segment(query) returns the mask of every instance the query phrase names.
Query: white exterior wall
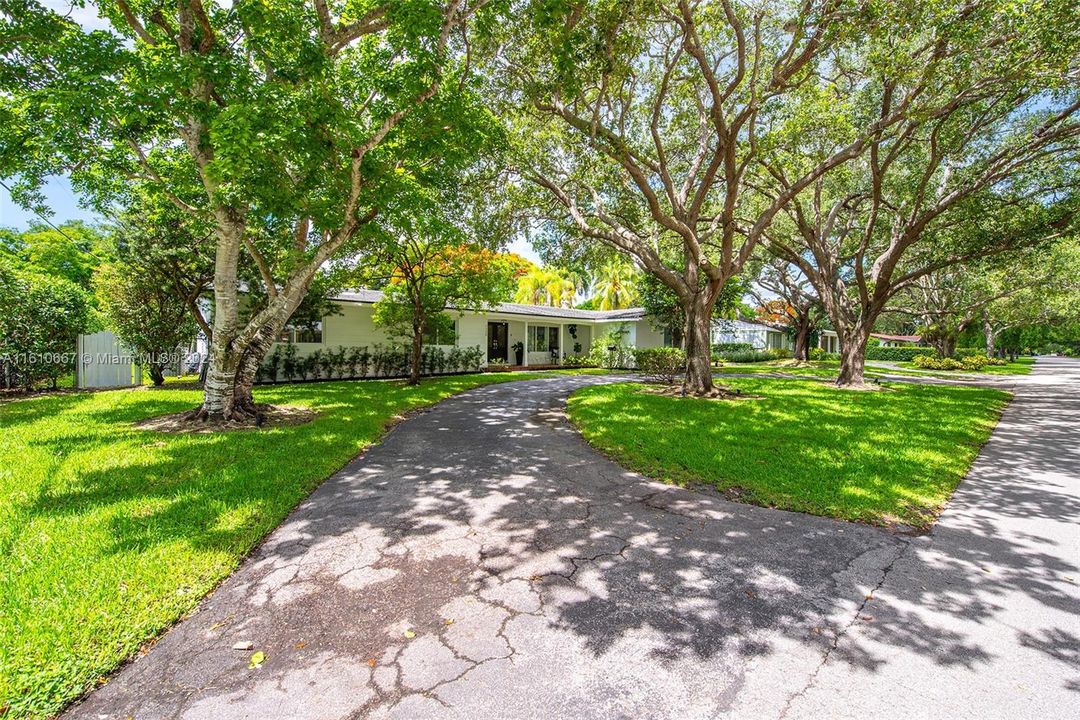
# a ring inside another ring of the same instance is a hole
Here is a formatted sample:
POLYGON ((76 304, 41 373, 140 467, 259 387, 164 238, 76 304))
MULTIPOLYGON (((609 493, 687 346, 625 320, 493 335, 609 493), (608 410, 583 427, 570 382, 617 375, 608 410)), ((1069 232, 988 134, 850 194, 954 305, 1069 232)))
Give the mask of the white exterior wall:
MULTIPOLYGON (((589 354, 594 338, 622 325, 629 330, 624 342, 639 347, 657 347, 663 345, 663 333, 652 328, 647 320, 627 321, 600 321, 525 316, 493 312, 460 314, 452 311, 447 313, 457 322, 457 347, 464 349, 477 346, 483 350, 485 365, 487 356, 487 330, 489 322, 505 322, 508 326, 508 363, 513 364, 515 360, 513 345, 519 341, 527 345, 526 326, 560 327, 560 351, 563 356, 574 355, 574 343, 581 343, 580 355, 589 354), (577 324, 577 340, 571 337, 568 327, 577 324)), ((324 317, 322 343, 295 343, 298 355, 305 356, 317 350, 335 349, 339 346, 373 348, 377 345, 389 345, 396 341, 373 322, 373 306, 365 303, 339 302, 340 314, 324 317)), ((527 353, 529 365, 550 364, 551 359, 549 351, 527 353)), ((443 345, 448 350, 453 346, 443 345)))
POLYGON ((323 321, 323 343, 296 343, 300 352, 311 351, 328 347, 335 348, 340 345, 347 347, 359 347, 366 346, 370 348, 376 344, 389 344, 390 339, 385 332, 373 323, 373 306, 350 303, 339 303, 341 314, 325 317, 323 321))
POLYGON ((565 355, 569 356, 577 354, 580 355, 588 355, 591 349, 593 327, 589 324, 585 324, 579 321, 575 323, 567 323, 564 329, 563 344, 565 355), (572 324, 577 324, 577 340, 571 336, 568 327, 572 324), (574 352, 574 347, 576 343, 580 343, 582 349, 577 353, 574 352))
POLYGON ((654 329, 648 320, 640 320, 634 323, 635 327, 636 347, 644 349, 649 348, 662 347, 664 343, 664 333, 654 329))

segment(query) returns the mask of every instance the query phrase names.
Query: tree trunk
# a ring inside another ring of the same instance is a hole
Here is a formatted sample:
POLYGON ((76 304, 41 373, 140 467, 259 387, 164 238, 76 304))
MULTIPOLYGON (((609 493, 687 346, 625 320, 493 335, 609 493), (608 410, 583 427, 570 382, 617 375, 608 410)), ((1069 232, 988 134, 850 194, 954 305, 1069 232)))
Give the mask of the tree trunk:
POLYGON ((809 348, 810 322, 805 319, 800 319, 795 322, 797 322, 793 355, 796 360, 801 361, 810 361, 809 348))
POLYGON ((420 380, 420 366, 422 358, 422 348, 423 330, 420 326, 414 325, 413 330, 410 373, 407 383, 409 385, 418 385, 420 380))
POLYGON ((996 331, 988 315, 984 315, 983 323, 986 340, 986 355, 989 357, 995 357, 996 331))
POLYGON ((696 294, 690 302, 685 304, 684 311, 686 316, 685 343, 687 362, 686 392, 696 395, 709 395, 713 390, 711 359, 711 340, 712 308, 703 291, 696 294))
POLYGON ((192 419, 234 419, 258 415, 252 392, 257 369, 287 321, 302 301, 315 274, 326 258, 318 258, 290 277, 271 299, 267 307, 257 313, 242 327, 240 321, 239 283, 237 271, 240 251, 246 230, 243 217, 229 208, 217 208, 215 212, 218 226, 215 262, 213 331, 205 380, 203 405, 191 415, 192 419))
POLYGON ((284 308, 256 332, 251 341, 242 346, 237 339, 227 344, 216 342, 217 332, 210 348, 209 367, 204 385, 204 405, 193 415, 197 419, 219 418, 226 419, 236 419, 257 416, 258 412, 253 397, 253 387, 257 369, 292 312, 284 308))
POLYGON ((230 343, 214 341, 209 350, 209 364, 204 385, 204 394, 203 405, 195 414, 195 419, 203 419, 218 418, 229 419, 233 416, 234 398, 237 376, 241 365, 242 355, 234 349, 230 343))
POLYGON ((163 373, 164 363, 150 363, 149 366, 148 371, 154 386, 159 387, 164 384, 164 375, 163 373))
POLYGON ((866 348, 872 323, 860 321, 854 328, 849 329, 840 335, 840 346, 841 362, 839 374, 836 383, 837 387, 844 387, 857 388, 865 385, 864 377, 866 348))

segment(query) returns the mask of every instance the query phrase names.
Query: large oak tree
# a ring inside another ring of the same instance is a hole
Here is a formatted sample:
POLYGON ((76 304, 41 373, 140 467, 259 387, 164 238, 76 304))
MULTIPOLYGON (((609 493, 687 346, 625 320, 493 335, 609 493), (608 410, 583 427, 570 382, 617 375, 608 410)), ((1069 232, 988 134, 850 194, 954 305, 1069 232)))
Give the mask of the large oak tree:
POLYGON ((767 229, 772 251, 796 265, 815 286, 840 340, 842 358, 838 385, 862 386, 866 343, 872 328, 893 298, 931 275, 977 259, 1067 235, 1075 224, 1078 149, 1080 145, 1080 15, 1074 3, 1051 1, 1028 5, 1003 2, 897 4, 883 12, 913 22, 912 32, 883 35, 851 57, 837 57, 836 72, 863 74, 867 81, 861 93, 865 102, 847 119, 824 113, 816 119, 793 114, 786 140, 762 156, 763 178, 757 188, 769 199, 784 197, 806 170, 851 142, 864 119, 880 115, 904 97, 914 97, 900 122, 870 141, 857 159, 839 171, 817 178, 782 209, 787 219, 767 229), (878 77, 865 72, 867 55, 887 58, 878 77))
MULTIPOLYGON (((820 114, 847 119, 857 115, 871 69, 886 65, 883 58, 858 51, 875 36, 910 33, 912 24, 901 15, 884 17, 877 3, 842 0, 771 1, 755 3, 641 0, 632 2, 524 2, 500 58, 507 94, 520 108, 521 174, 546 192, 548 218, 567 218, 574 233, 588 241, 605 243, 627 255, 676 294, 684 315, 689 390, 700 394, 711 392, 710 337, 712 310, 726 283, 740 272, 778 213, 801 191, 863 152, 872 140, 886 137, 917 99, 939 63, 932 55, 912 58, 928 77, 890 95, 890 101, 860 116, 843 143, 813 157, 813 162, 788 166, 782 190, 750 200, 759 158, 789 137, 790 120, 820 114), (862 59, 858 73, 840 70, 840 58, 856 54, 862 59)), ((940 53, 951 58, 952 47, 940 53)))

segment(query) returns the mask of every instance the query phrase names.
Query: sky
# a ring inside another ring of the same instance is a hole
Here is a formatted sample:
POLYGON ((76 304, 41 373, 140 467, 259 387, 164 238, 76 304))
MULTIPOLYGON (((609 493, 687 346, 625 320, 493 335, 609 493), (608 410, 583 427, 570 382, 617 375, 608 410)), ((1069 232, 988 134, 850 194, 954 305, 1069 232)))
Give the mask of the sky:
MULTIPOLYGON (((90 222, 99 222, 104 219, 92 211, 78 207, 78 200, 68 180, 62 177, 52 177, 44 189, 46 203, 53 213, 48 219, 54 224, 59 225, 70 220, 84 220, 90 222)), ((40 222, 40 218, 34 213, 23 209, 14 203, 6 189, 0 187, 0 226, 23 230, 27 229, 32 222, 40 222)))

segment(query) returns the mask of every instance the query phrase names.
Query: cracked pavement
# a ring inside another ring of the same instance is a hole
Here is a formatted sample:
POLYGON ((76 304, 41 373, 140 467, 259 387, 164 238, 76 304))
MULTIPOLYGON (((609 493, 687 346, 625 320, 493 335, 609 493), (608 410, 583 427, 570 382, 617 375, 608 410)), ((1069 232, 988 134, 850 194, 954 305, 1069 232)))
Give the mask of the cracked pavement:
POLYGON ((860 525, 728 502, 715 493, 671 487, 628 472, 588 448, 561 414, 572 389, 612 379, 577 375, 490 386, 461 394, 408 420, 313 492, 196 611, 67 714, 87 718, 545 718, 627 718, 994 717, 1060 717, 1080 699, 1080 569, 1080 362, 1042 359, 1031 379, 1014 379, 1019 395, 932 533, 913 539, 860 525), (267 655, 260 668, 248 667, 255 649, 267 655))

